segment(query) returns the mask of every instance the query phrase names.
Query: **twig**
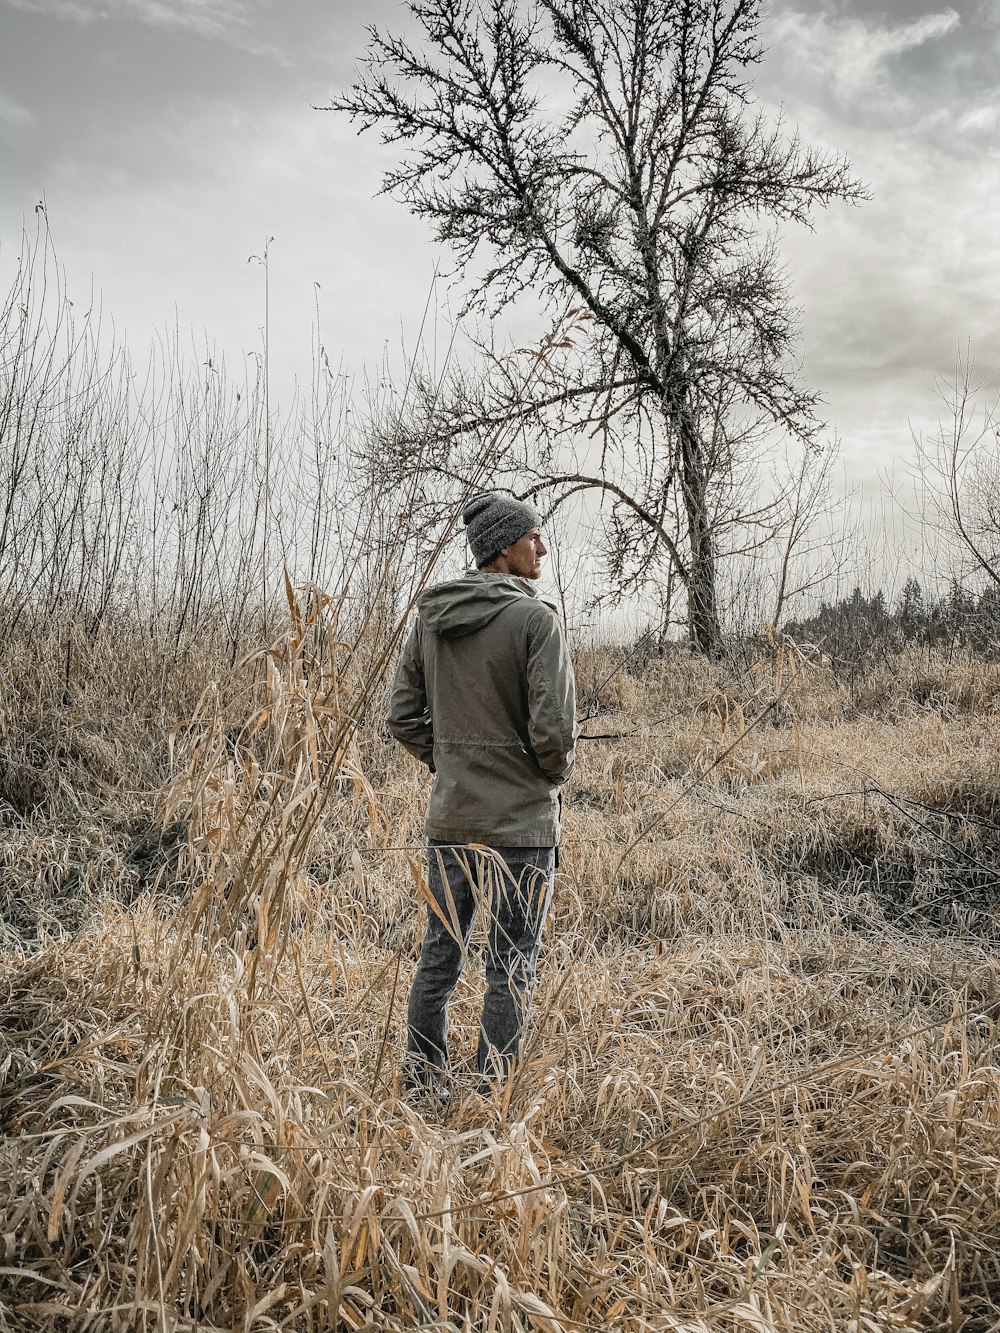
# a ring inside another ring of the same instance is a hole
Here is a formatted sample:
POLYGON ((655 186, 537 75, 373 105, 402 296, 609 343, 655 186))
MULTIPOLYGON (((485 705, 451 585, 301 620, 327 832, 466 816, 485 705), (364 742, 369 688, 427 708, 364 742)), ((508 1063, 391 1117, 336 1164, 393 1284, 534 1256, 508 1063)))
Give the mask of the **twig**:
POLYGON ((771 701, 735 739, 732 743, 717 755, 710 766, 694 778, 679 794, 663 812, 653 818, 647 825, 626 847, 622 853, 615 871, 615 876, 619 875, 626 859, 649 834, 665 820, 687 795, 693 792, 716 767, 769 715, 782 699, 785 691, 781 691, 771 701))
MULTIPOLYGON (((902 802, 915 805, 931 813, 951 818, 966 819, 962 813, 939 809, 889 793, 877 783, 871 782, 863 788, 843 791, 810 798, 807 805, 859 796, 866 798, 870 796, 879 796, 911 823, 949 848, 972 865, 994 876, 998 873, 998 866, 985 863, 954 842, 935 830, 928 822, 919 819, 909 811, 903 808, 902 802)), ((998 827, 986 821, 978 821, 992 830, 998 827)))

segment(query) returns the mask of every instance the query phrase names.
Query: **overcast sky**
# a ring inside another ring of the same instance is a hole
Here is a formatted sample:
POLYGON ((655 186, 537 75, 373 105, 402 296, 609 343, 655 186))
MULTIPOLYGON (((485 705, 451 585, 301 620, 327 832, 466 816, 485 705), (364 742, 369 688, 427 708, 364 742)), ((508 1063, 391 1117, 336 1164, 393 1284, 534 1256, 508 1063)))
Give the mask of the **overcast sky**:
MULTIPOLYGON (((2 0, 0 260, 6 277, 16 256, 22 223, 44 195, 55 243, 73 291, 84 299, 92 279, 134 352, 172 321, 207 335, 232 365, 261 342, 264 275, 248 258, 274 237, 270 250, 272 363, 279 384, 308 379, 314 300, 319 293, 327 355, 356 374, 378 362, 382 349, 414 344, 438 256, 423 226, 393 200, 376 196, 384 157, 373 136, 357 139, 347 119, 310 109, 346 87, 365 44, 364 22, 397 28, 406 18, 396 0, 2 0)), ((764 101, 783 105, 805 140, 846 153, 873 193, 872 203, 818 215, 815 233, 797 229, 783 241, 802 314, 805 378, 827 396, 826 415, 843 439, 849 474, 868 479, 910 453, 910 424, 923 429, 935 416, 934 379, 952 372, 957 350, 969 340, 983 370, 1000 368, 1000 6, 997 0, 958 0, 945 6, 922 0, 777 1, 768 20, 769 57, 757 80, 764 101)))

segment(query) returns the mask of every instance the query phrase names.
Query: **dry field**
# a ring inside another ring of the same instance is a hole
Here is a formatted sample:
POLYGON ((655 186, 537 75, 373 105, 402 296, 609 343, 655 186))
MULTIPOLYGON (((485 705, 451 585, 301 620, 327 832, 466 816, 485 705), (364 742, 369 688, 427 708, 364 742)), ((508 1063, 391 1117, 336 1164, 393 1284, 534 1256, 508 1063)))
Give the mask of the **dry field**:
POLYGON ((847 685, 782 644, 741 666, 695 664, 681 654, 636 663, 611 650, 580 650, 581 704, 596 707, 567 798, 566 836, 525 1064, 503 1098, 479 1100, 468 1077, 482 976, 473 962, 451 1008, 459 1072, 446 1115, 402 1100, 398 1080, 403 1008, 417 941, 423 775, 379 730, 381 657, 349 648, 330 608, 313 619, 297 609, 285 638, 232 673, 212 653, 179 666, 138 651, 113 624, 77 650, 72 698, 60 687, 61 656, 5 645, 0 993, 0 1330, 238 1332, 415 1329, 739 1333, 948 1329, 986 1333, 1000 1322, 1000 763, 1000 669, 958 659, 892 658, 847 685))

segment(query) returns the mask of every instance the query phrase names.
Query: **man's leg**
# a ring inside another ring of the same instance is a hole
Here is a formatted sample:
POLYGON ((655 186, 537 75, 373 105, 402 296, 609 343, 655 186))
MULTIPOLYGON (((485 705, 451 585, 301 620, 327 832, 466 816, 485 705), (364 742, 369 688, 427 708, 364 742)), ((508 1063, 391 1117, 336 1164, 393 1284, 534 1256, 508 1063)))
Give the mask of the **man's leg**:
POLYGON ((489 923, 486 962, 487 987, 482 1018, 477 1061, 480 1074, 487 1078, 506 1078, 517 1055, 528 1006, 535 981, 541 935, 551 899, 556 850, 550 847, 512 847, 497 849, 498 857, 491 869, 488 895, 489 923))
POLYGON ((428 847, 428 884, 436 906, 427 908, 427 924, 417 969, 408 1001, 408 1085, 413 1086, 434 1086, 447 1067, 448 1056, 446 1028, 448 1003, 457 984, 465 959, 465 948, 476 904, 476 880, 481 871, 478 856, 468 849, 431 840, 428 847))

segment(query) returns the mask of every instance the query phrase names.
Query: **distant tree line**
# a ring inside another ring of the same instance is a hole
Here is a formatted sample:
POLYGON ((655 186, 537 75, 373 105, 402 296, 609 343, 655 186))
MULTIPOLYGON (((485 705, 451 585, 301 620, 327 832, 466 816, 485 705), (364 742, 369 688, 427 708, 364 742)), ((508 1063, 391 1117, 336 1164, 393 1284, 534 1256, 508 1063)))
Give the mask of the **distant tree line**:
POLYGON ((857 585, 850 594, 833 603, 824 601, 813 615, 788 624, 788 631, 797 641, 813 643, 835 660, 854 660, 881 651, 893 651, 907 646, 965 649, 990 658, 1000 657, 1000 586, 991 583, 979 592, 972 591, 959 578, 952 578, 943 592, 928 592, 915 577, 908 577, 895 603, 880 589, 868 595, 857 585))

